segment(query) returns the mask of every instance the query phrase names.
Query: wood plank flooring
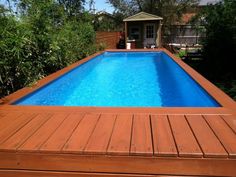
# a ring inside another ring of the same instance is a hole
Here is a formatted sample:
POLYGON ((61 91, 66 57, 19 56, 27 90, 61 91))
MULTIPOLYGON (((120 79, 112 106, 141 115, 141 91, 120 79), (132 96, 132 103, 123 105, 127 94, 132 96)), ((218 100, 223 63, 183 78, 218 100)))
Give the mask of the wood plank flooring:
POLYGON ((144 113, 137 114, 85 113, 38 113, 28 112, 22 113, 16 112, 6 113, 0 118, 0 151, 30 152, 35 151, 39 151, 87 154, 109 154, 118 155, 151 156, 186 157, 203 158, 201 157, 236 158, 236 138, 235 125, 236 117, 232 115, 187 115, 182 114, 174 115, 142 114, 144 113))

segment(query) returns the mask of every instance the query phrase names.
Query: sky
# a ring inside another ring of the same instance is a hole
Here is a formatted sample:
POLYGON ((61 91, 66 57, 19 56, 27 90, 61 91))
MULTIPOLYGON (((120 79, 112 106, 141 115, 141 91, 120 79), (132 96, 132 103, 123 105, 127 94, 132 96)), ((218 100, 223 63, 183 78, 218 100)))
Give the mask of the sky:
POLYGON ((216 2, 220 0, 200 0, 199 6, 200 5, 207 5, 209 3, 213 3, 214 4, 216 2))

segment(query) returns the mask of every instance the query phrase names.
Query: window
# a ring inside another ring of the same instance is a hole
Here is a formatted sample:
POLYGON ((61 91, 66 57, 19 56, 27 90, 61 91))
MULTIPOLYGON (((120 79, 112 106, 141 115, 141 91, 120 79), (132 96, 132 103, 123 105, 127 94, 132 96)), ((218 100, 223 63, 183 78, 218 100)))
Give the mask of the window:
POLYGON ((130 39, 135 39, 136 40, 140 39, 140 28, 135 26, 133 27, 131 27, 130 32, 130 39))
POLYGON ((146 25, 146 38, 154 38, 154 25, 146 25))

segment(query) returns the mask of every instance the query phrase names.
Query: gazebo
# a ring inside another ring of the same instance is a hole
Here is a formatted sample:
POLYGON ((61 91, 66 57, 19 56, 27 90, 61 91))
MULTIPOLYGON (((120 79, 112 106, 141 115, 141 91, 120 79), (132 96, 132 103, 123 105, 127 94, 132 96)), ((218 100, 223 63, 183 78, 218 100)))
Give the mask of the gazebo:
POLYGON ((160 47, 161 45, 161 30, 162 22, 163 18, 155 15, 144 12, 141 12, 129 17, 128 17, 123 20, 125 24, 125 38, 126 48, 130 48, 130 44, 131 44, 131 48, 145 48, 160 47))

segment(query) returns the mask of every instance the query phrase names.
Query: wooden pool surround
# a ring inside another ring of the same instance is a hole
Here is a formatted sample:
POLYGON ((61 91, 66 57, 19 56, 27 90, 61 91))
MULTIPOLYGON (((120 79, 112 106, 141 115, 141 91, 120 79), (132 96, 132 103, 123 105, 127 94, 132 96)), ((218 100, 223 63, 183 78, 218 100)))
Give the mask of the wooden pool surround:
MULTIPOLYGON (((178 64, 212 96, 222 107, 211 108, 177 107, 150 108, 110 107, 83 107, 43 106, 28 106, 10 105, 15 101, 34 91, 81 64, 102 53, 99 52, 46 77, 31 88, 26 87, 2 99, 0 107, 0 177, 28 177, 32 176, 39 177, 59 176, 72 177, 131 177, 178 176, 186 175, 191 176, 236 176, 236 103, 231 98, 178 58, 165 49, 154 50, 146 49, 144 50, 127 50, 131 51, 163 51, 168 55, 178 64)), ((128 51, 126 50, 106 50, 110 51, 128 51)))

